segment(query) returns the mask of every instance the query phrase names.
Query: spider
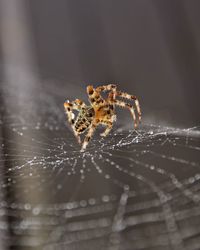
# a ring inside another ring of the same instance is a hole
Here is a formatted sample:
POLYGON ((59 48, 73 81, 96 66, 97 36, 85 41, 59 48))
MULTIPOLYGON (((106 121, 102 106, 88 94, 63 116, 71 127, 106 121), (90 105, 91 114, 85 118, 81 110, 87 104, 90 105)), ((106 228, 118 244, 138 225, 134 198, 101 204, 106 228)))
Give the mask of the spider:
POLYGON ((141 112, 139 104, 137 97, 124 92, 118 91, 116 85, 110 84, 106 85, 99 86, 95 88, 91 85, 87 86, 87 93, 89 97, 90 104, 89 106, 79 99, 72 102, 66 101, 64 103, 64 108, 68 117, 68 121, 71 126, 75 136, 77 139, 79 144, 82 144, 81 151, 85 150, 96 128, 100 124, 107 126, 105 130, 100 136, 107 136, 112 128, 113 124, 116 119, 115 108, 117 106, 129 109, 133 118, 134 122, 134 128, 137 127, 141 119, 141 112), (117 95, 118 97, 129 99, 134 101, 134 105, 127 103, 122 100, 116 100, 117 95), (108 96, 105 100, 101 95, 101 92, 106 92, 104 91, 108 91, 108 96), (81 141, 80 134, 85 133, 83 132, 88 131, 84 139, 83 143, 81 141), (72 110, 76 110, 79 112, 76 118, 72 110), (135 115, 137 111, 137 116, 135 115))

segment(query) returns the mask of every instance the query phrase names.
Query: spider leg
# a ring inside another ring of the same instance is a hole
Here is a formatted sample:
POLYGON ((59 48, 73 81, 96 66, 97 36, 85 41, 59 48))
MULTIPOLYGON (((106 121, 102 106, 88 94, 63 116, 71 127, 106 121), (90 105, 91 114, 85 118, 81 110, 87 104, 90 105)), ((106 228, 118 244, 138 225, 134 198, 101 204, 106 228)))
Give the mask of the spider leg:
POLYGON ((138 119, 140 123, 141 117, 141 111, 138 98, 136 96, 132 95, 129 94, 124 92, 118 91, 117 90, 116 95, 121 97, 124 98, 131 100, 134 100, 138 116, 138 119))
POLYGON ((111 100, 115 100, 116 98, 116 92, 117 86, 114 84, 109 84, 107 85, 103 85, 96 88, 96 91, 100 93, 101 92, 110 91, 108 95, 107 101, 111 100))
POLYGON ((86 148, 90 140, 93 135, 95 130, 98 123, 99 122, 93 121, 89 128, 88 132, 84 140, 82 145, 81 152, 83 152, 86 148))
POLYGON ((117 89, 116 85, 112 84, 110 84, 106 85, 98 86, 96 89, 96 91, 100 92, 105 91, 116 91, 116 87, 117 89))
POLYGON ((119 107, 128 108, 131 113, 132 116, 134 121, 134 128, 137 128, 138 124, 135 113, 134 106, 128 103, 123 102, 125 101, 117 100, 113 100, 115 101, 110 101, 111 104, 119 106, 119 107))
POLYGON ((105 137, 108 135, 111 130, 113 126, 113 122, 109 121, 108 121, 101 122, 107 126, 104 132, 100 134, 100 136, 105 137))
POLYGON ((89 97, 90 102, 92 106, 97 108, 104 105, 105 103, 104 99, 101 96, 98 90, 97 92, 96 89, 91 85, 90 84, 87 88, 87 93, 89 97))
POLYGON ((79 111, 85 107, 86 105, 85 103, 78 99, 76 99, 76 100, 72 102, 66 101, 64 104, 64 108, 68 117, 68 121, 72 128, 74 134, 77 139, 78 143, 81 144, 81 139, 77 131, 76 131, 74 126, 75 120, 74 121, 75 116, 73 112, 72 111, 72 110, 76 110, 79 111))

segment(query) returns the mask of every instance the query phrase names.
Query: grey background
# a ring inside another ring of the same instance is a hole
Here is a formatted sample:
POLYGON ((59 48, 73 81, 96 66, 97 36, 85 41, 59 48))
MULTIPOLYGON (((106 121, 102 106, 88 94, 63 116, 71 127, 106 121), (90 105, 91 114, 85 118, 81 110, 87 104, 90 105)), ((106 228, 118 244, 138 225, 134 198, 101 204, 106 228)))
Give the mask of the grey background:
POLYGON ((44 78, 51 78, 62 79, 65 83, 66 89, 69 82, 78 85, 103 82, 116 82, 122 90, 138 95, 142 103, 144 114, 148 119, 158 122, 162 121, 173 125, 190 124, 196 124, 199 120, 199 97, 200 89, 199 85, 200 76, 199 63, 200 47, 200 1, 165 1, 161 0, 145 1, 127 1, 87 1, 43 1, 30 1, 28 7, 31 15, 33 36, 36 48, 36 56, 39 67, 40 75, 44 78))
POLYGON ((0 249, 84 250, 128 250, 132 249, 165 250, 199 250, 199 204, 200 200, 199 171, 199 148, 200 43, 200 1, 152 0, 113 1, 49 0, 0 0, 0 165, 0 249), (117 83, 119 89, 138 96, 141 104, 143 115, 142 124, 136 133, 132 130, 129 113, 118 110, 118 122, 107 139, 101 140, 97 131, 90 144, 85 155, 79 152, 80 148, 67 126, 66 117, 63 110, 64 99, 87 98, 85 87, 89 84, 98 85, 102 83, 117 83), (97 162, 104 173, 98 173, 92 160, 97 162), (80 170, 84 170, 85 178, 82 182, 80 170), (106 173, 110 175, 110 179, 105 178, 106 173), (86 211, 86 215, 78 216, 86 211), (127 201, 120 203, 126 197, 127 201), (128 184, 130 193, 126 189, 128 184), (126 129, 131 127, 131 132, 126 129), (102 233, 102 237, 97 236, 102 233))
MULTIPOLYGON (((79 92, 85 92, 84 87, 89 83, 95 84, 100 83, 114 82, 118 84, 119 88, 138 96, 141 101, 144 117, 148 121, 162 124, 180 126, 188 126, 196 124, 199 120, 199 88, 200 73, 199 69, 200 41, 200 18, 199 14, 200 4, 198 0, 184 1, 171 0, 167 1, 162 0, 106 1, 97 1, 87 0, 83 1, 63 0, 56 1, 48 0, 41 1, 19 1, 27 18, 21 21, 27 26, 28 34, 25 39, 30 46, 29 50, 34 58, 34 66, 40 80, 44 80, 42 87, 46 87, 49 80, 55 80, 68 98, 68 91, 71 85, 80 87, 79 92)), ((13 29, 13 36, 8 36, 15 41, 20 40, 21 33, 13 29)), ((1 70, 5 62, 4 47, 0 58, 1 70)), ((7 15, 4 4, 2 4, 2 14, 7 15)), ((4 40, 4 29, 1 25, 1 36, 4 40)), ((9 18, 15 22, 12 12, 9 18)), ((25 54, 22 47, 21 56, 25 54)), ((22 68, 25 66, 22 58, 22 68)), ((21 59, 19 55, 17 65, 21 59)), ((4 79, 3 69, 1 77, 4 79)), ((14 5, 11 1, 6 1, 14 5)))

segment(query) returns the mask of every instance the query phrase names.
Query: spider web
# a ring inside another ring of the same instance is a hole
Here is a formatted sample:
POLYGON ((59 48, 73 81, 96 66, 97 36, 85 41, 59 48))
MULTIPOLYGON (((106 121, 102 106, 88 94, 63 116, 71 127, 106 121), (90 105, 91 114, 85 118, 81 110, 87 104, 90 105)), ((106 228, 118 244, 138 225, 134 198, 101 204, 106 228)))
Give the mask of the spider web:
POLYGON ((174 249, 187 250, 199 249, 200 243, 200 147, 199 143, 200 133, 199 125, 189 128, 177 128, 160 126, 153 124, 143 123, 137 131, 131 129, 126 121, 114 128, 107 138, 100 138, 98 130, 85 153, 81 153, 70 129, 66 125, 66 119, 62 106, 65 97, 55 83, 49 84, 47 89, 37 88, 34 95, 25 88, 20 93, 13 87, 4 87, 1 91, 1 117, 0 121, 1 133, 0 204, 0 232, 1 248, 12 247, 16 249, 43 249, 47 250, 62 249, 106 249, 110 250, 149 249, 174 249))

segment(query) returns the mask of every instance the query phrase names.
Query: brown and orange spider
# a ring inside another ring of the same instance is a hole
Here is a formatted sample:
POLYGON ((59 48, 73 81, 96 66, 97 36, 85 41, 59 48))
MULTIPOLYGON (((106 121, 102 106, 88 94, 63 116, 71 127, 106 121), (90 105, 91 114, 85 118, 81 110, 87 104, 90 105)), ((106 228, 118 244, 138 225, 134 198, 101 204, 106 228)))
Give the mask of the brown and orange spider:
POLYGON ((81 151, 84 151, 88 144, 96 128, 100 123, 106 126, 105 131, 100 135, 106 137, 112 128, 114 120, 116 120, 115 107, 116 106, 124 107, 129 109, 133 118, 134 122, 134 127, 137 127, 141 119, 141 112, 139 104, 137 97, 124 92, 118 91, 116 85, 112 84, 108 84, 110 85, 105 85, 95 88, 91 85, 87 86, 87 92, 89 97, 90 105, 87 105, 82 101, 78 99, 72 102, 66 101, 64 105, 65 110, 68 117, 68 120, 73 130, 75 136, 80 144, 82 143, 81 141, 80 134, 81 134, 88 130, 87 134, 83 142, 82 146, 81 151), (133 100, 135 105, 132 105, 121 100, 116 99, 117 96, 128 99, 133 100), (109 91, 107 99, 103 99, 100 93, 104 91, 109 91), (76 110, 79 112, 76 118, 72 110, 76 110), (136 117, 135 109, 137 113, 136 117))

